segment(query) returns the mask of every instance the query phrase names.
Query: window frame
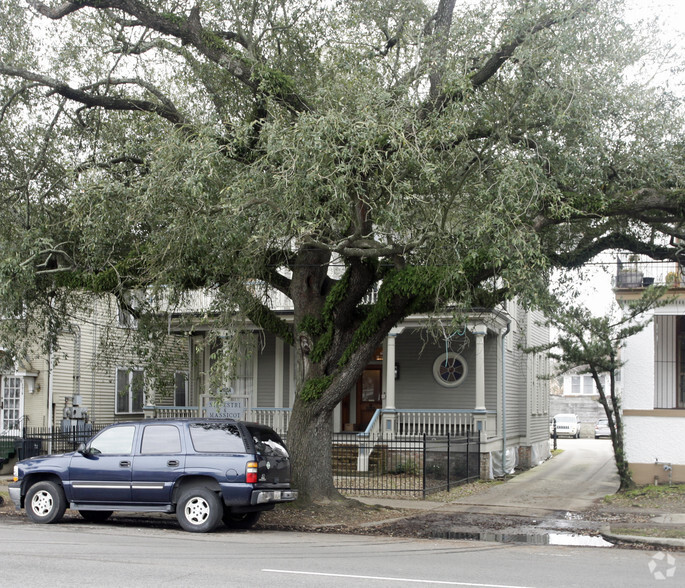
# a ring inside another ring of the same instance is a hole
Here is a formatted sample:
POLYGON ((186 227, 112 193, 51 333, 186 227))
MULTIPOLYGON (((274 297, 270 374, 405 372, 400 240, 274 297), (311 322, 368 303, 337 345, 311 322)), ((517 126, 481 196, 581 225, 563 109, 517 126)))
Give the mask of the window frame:
POLYGON ((146 396, 145 383, 145 369, 138 367, 131 367, 117 366, 115 373, 115 414, 126 414, 135 415, 144 413, 144 409, 146 396), (140 405, 140 410, 133 410, 137 407, 134 406, 133 381, 134 374, 140 374, 142 383, 140 405), (120 372, 126 372, 128 381, 126 394, 127 400, 127 410, 120 410, 120 404, 119 399, 125 395, 119 389, 120 381, 119 376, 120 372))
POLYGON ((462 355, 451 351, 447 353, 448 354, 442 353, 434 360, 432 368, 432 373, 435 381, 444 388, 453 389, 458 387, 466 380, 468 373, 468 364, 462 355), (462 367, 462 373, 460 379, 453 381, 447 381, 442 377, 440 369, 445 361, 446 354, 447 356, 448 360, 458 360, 462 367))

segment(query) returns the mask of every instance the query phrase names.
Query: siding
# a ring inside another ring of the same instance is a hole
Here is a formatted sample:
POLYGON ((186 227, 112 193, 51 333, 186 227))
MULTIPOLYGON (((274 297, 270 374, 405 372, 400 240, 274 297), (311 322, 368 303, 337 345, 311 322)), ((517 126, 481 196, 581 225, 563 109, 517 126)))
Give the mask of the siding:
POLYGON ((165 340, 164 351, 170 353, 169 363, 160 361, 154 365, 145 363, 135 352, 130 330, 117 327, 117 305, 108 299, 100 298, 92 302, 91 312, 79 312, 74 332, 61 335, 58 340, 59 348, 53 355, 52 383, 50 379, 49 358, 37 354, 31 358, 32 366, 40 372, 37 381, 41 389, 30 395, 25 395, 25 411, 28 426, 46 426, 51 382, 52 384, 53 425, 60 426, 64 407, 71 405, 72 396, 79 391, 83 407, 87 408, 91 422, 97 424, 108 424, 117 420, 143 417, 137 414, 115 415, 116 367, 135 367, 146 369, 146 394, 150 402, 153 398, 160 404, 170 404, 173 400, 173 372, 178 371, 187 371, 187 341, 185 337, 170 337, 165 340), (155 380, 150 378, 153 371, 159 375, 155 380))
MULTIPOLYGON (((464 337, 452 340, 450 350, 459 353, 464 359, 467 365, 468 371, 464 382, 455 388, 446 388, 437 383, 433 376, 433 365, 436 359, 445 352, 445 345, 426 340, 426 335, 417 330, 407 330, 396 337, 396 361, 400 367, 400 379, 396 381, 396 408, 401 409, 441 409, 472 410, 475 406, 475 337, 467 333, 464 337)), ((489 334, 485 339, 485 393, 486 409, 496 409, 498 395, 497 376, 497 352, 498 338, 489 334)))
POLYGON ((270 334, 265 334, 264 337, 265 342, 264 347, 260 349, 258 361, 257 396, 253 401, 253 406, 264 407, 273 407, 275 396, 275 337, 270 334))

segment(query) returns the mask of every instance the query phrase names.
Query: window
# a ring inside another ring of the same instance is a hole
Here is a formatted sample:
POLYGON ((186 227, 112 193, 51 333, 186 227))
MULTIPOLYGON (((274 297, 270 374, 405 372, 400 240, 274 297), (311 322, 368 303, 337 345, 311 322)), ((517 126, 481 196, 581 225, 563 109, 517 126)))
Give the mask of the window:
POLYGON ((14 376, 2 376, 2 388, 0 398, 0 430, 5 431, 19 431, 21 428, 22 412, 22 379, 14 376))
POLYGON ((144 428, 141 449, 141 454, 156 454, 181 453, 181 444, 179 431, 177 427, 172 425, 149 425, 144 428))
POLYGON ((441 385, 445 387, 456 387, 464 381, 468 371, 466 362, 462 356, 453 352, 439 355, 436 359, 433 365, 433 375, 436 381, 441 385))
POLYGON ((187 406, 188 378, 188 374, 185 372, 175 372, 174 377, 174 406, 183 407, 187 406))
POLYGON ((580 376, 572 376, 572 392, 570 392, 574 395, 580 395, 582 392, 582 385, 581 387, 582 380, 580 376))
POLYGON ((245 446, 241 435, 236 425, 228 423, 199 423, 190 425, 190 432, 193 445, 196 451, 200 453, 230 453, 234 452, 245 453, 245 446))
POLYGON ((144 400, 144 374, 143 370, 124 368, 117 368, 116 381, 116 413, 142 413, 144 400))
POLYGON ((92 440, 89 444, 89 449, 93 454, 112 455, 126 455, 131 454, 135 430, 135 426, 116 426, 116 427, 105 429, 92 440))
MULTIPOLYGON (((590 375, 575 375, 571 377, 571 395, 596 395, 599 393, 592 376, 590 375)), ((600 375, 600 381, 602 381, 606 390, 606 378, 604 375, 600 375)), ((566 389, 564 393, 568 393, 566 389)))
MULTIPOLYGON (((210 362, 210 370, 214 371, 218 369, 218 373, 223 373, 222 379, 224 384, 224 391, 228 391, 233 395, 253 397, 256 387, 256 363, 258 355, 256 351, 257 340, 252 335, 243 335, 238 344, 236 362, 234 366, 221 351, 224 343, 220 341, 213 346, 210 362)), ((227 348, 237 341, 226 341, 227 348)))
POLYGON ((248 430, 252 436, 257 454, 261 456, 270 457, 288 457, 289 455, 284 443, 278 435, 273 430, 253 425, 247 425, 248 430))

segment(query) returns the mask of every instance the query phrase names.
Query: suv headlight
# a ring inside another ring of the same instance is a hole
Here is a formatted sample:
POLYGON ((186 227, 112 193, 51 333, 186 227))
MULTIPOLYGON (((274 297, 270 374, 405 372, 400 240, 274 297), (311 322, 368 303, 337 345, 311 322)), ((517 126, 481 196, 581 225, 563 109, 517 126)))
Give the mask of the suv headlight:
POLYGON ((13 481, 16 482, 18 481, 19 477, 18 478, 19 470, 18 465, 14 465, 13 470, 13 481))

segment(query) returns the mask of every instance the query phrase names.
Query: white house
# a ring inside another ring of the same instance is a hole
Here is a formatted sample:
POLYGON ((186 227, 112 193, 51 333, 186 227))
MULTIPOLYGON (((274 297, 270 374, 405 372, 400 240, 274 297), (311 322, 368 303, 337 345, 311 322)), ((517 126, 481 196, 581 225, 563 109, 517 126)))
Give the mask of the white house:
MULTIPOLYGON (((639 484, 678 482, 685 483, 685 289, 682 282, 682 268, 673 263, 641 263, 639 270, 644 276, 669 287, 668 295, 675 299, 652 312, 652 321, 644 330, 627 340, 623 354, 623 413, 625 424, 625 447, 627 457, 635 482, 639 484)), ((634 299, 641 295, 643 285, 625 286, 618 280, 615 292, 618 301, 634 299)))

